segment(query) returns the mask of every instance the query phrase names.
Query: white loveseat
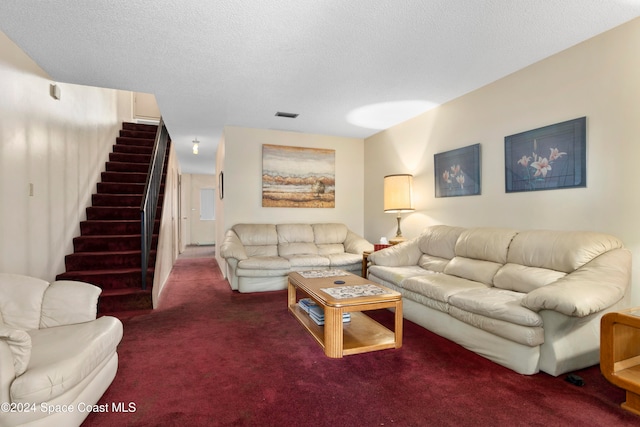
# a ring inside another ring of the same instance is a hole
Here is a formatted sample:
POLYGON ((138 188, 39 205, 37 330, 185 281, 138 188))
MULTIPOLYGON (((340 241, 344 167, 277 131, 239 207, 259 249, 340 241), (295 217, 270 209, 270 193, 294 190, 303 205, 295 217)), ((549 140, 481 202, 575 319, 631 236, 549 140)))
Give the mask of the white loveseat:
POLYGON ((328 269, 341 269, 361 275, 363 252, 373 250, 372 244, 349 229, 345 224, 333 223, 321 223, 317 224, 237 224, 228 230, 221 245, 220 254, 226 261, 226 275, 232 289, 241 292, 254 292, 287 289, 287 275, 293 271, 328 269))
POLYGON ((420 237, 369 255, 368 279, 399 291, 403 294, 404 317, 485 357, 522 374, 533 374, 541 370, 555 376, 599 363, 600 319, 605 313, 629 306, 631 266, 631 255, 619 239, 603 233, 571 231, 520 231, 508 229, 474 228, 467 229, 442 225, 428 228, 420 237))
POLYGON ((71 281, 58 281, 50 283, 33 277, 11 274, 0 274, 0 406, 0 426, 4 427, 21 425, 36 426, 79 426, 86 417, 114 379, 118 364, 116 349, 123 335, 122 323, 116 318, 107 316, 96 319, 97 301, 101 289, 87 283, 71 281))

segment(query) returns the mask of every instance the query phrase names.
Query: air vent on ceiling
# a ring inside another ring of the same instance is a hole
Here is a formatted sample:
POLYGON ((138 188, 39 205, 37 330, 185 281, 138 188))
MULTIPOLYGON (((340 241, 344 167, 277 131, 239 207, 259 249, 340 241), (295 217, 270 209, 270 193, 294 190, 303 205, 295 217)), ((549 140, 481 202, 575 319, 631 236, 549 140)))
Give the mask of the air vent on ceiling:
POLYGON ((293 118, 297 118, 299 114, 295 113, 279 112, 278 112, 274 115, 278 117, 293 118))

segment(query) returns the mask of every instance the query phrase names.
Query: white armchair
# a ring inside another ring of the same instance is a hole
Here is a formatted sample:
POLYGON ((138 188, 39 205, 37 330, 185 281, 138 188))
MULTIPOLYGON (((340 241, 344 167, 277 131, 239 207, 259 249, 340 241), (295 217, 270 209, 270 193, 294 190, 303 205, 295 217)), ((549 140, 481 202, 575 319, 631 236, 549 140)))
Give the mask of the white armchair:
POLYGON ((112 382, 117 371, 118 361, 116 350, 123 333, 122 323, 114 317, 106 316, 96 319, 98 297, 101 291, 98 287, 82 282, 66 281, 47 282, 33 277, 11 274, 0 274, 0 426, 49 426, 54 425, 79 426, 112 382))

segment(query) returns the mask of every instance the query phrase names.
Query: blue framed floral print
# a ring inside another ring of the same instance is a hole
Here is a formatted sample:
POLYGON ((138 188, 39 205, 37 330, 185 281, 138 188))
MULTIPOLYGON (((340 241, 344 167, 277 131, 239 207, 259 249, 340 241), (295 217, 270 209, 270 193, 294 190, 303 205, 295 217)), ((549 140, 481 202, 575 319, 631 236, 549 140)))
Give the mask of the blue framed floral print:
POLYGON ((586 116, 564 122, 505 137, 505 189, 507 193, 571 188, 580 187, 586 187, 586 116))
POLYGON ((480 179, 480 144, 475 144, 469 146, 440 153, 434 154, 435 190, 435 197, 449 197, 475 195, 479 195, 481 190, 480 179))

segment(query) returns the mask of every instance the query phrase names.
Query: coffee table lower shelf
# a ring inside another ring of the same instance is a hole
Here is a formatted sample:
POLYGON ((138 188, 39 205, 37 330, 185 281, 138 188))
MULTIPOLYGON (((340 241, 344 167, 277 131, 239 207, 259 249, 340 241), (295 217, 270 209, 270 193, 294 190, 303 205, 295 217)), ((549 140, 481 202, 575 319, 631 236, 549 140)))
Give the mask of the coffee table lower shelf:
MULTIPOLYGON (((393 348, 397 348, 396 337, 394 332, 388 329, 363 313, 355 311, 351 313, 351 321, 342 324, 343 336, 342 355, 336 356, 348 355, 393 348)), ((315 323, 311 318, 308 313, 301 309, 298 304, 289 305, 289 310, 293 315, 314 338, 322 348, 326 351, 325 340, 325 328, 315 323)))

